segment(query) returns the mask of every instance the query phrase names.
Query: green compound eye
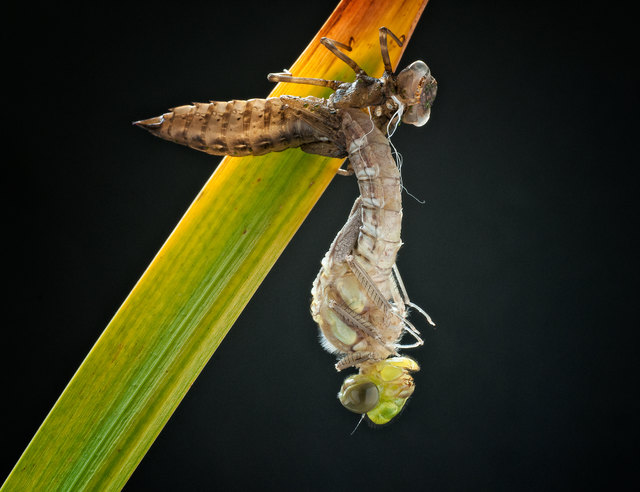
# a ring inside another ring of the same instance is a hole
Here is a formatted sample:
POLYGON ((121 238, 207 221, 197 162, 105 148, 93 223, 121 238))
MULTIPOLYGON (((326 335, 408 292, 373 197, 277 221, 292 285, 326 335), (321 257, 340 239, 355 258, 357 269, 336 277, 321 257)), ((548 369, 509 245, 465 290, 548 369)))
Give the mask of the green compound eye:
POLYGON ((344 407, 353 412, 360 414, 368 412, 378 404, 379 398, 379 392, 377 386, 371 382, 366 382, 362 383, 357 383, 346 388, 339 396, 340 401, 344 407))

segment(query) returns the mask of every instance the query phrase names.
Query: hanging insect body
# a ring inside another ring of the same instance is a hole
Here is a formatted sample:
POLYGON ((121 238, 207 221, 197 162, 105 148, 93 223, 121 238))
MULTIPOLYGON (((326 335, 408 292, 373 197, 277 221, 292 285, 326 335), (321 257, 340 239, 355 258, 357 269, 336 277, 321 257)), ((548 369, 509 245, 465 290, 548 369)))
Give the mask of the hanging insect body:
POLYGON ((431 322, 427 314, 409 300, 395 263, 397 252, 402 244, 400 237, 402 212, 400 172, 392 155, 387 135, 400 121, 420 127, 428 121, 437 86, 425 62, 416 61, 395 76, 390 61, 387 40, 389 36, 401 47, 405 37, 399 38, 383 26, 378 32, 385 71, 379 79, 370 76, 340 49, 351 51, 350 46, 323 37, 322 44, 354 70, 357 79, 352 83, 320 79, 296 77, 287 72, 267 75, 270 81, 317 85, 331 88, 335 92, 328 98, 284 96, 243 101, 199 103, 178 107, 163 115, 134 123, 160 137, 215 155, 258 155, 298 147, 305 152, 333 157, 349 157, 349 168, 339 170, 339 174, 356 174, 360 192, 346 223, 332 243, 313 286, 311 312, 320 329, 322 344, 327 350, 340 356, 335 369, 357 368, 360 373, 346 377, 338 395, 343 406, 378 425, 386 424, 399 414, 415 389, 411 373, 420 369, 414 359, 398 354, 399 349, 416 347, 423 344, 418 331, 407 319, 409 307, 413 307, 431 322), (400 341, 405 333, 414 337, 413 343, 403 345, 400 341))

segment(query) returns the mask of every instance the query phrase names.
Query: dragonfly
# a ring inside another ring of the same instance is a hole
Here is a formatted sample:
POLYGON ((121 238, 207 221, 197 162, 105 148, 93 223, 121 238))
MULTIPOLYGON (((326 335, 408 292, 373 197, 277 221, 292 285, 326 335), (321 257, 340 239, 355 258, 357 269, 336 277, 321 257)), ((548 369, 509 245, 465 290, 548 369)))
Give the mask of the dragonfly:
POLYGON ((348 167, 337 170, 340 175, 355 175, 360 192, 345 223, 322 260, 321 268, 312 286, 311 314, 319 328, 322 346, 339 358, 334 367, 339 371, 354 367, 359 373, 346 376, 337 397, 345 408, 366 418, 371 425, 386 425, 400 414, 416 386, 411 373, 420 370, 417 362, 398 351, 424 345, 420 333, 407 318, 412 307, 433 324, 428 314, 409 299, 396 264, 397 253, 401 246, 402 204, 402 180, 388 139, 400 122, 421 127, 428 122, 438 85, 426 64, 418 59, 395 75, 390 59, 388 44, 389 38, 402 47, 406 36, 398 37, 386 27, 380 27, 379 38, 384 73, 378 78, 372 77, 344 52, 352 51, 353 37, 348 44, 322 37, 321 43, 355 72, 355 82, 293 76, 289 71, 267 74, 270 81, 322 86, 334 91, 328 98, 283 96, 260 99, 217 101, 179 106, 162 115, 133 123, 161 138, 214 155, 255 156, 297 148, 311 154, 348 159, 348 167), (401 343, 404 334, 412 338, 411 343, 401 343))

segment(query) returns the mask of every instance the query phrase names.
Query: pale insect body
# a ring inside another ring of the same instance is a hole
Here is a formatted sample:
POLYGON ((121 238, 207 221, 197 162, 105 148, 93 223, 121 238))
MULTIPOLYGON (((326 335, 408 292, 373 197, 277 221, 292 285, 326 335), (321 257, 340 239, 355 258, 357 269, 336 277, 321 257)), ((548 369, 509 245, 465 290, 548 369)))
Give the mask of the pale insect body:
POLYGON ((356 175, 360 192, 345 226, 341 229, 323 260, 321 269, 313 285, 311 312, 321 331, 323 347, 341 356, 335 367, 340 370, 350 367, 357 367, 360 373, 346 378, 338 395, 341 402, 348 410, 365 415, 374 424, 386 424, 398 415, 413 392, 414 384, 410 372, 420 370, 416 361, 398 354, 398 349, 415 347, 423 343, 418 332, 407 319, 407 306, 414 307, 431 321, 427 314, 409 301, 395 264, 397 253, 402 244, 400 235, 402 215, 401 178, 386 135, 389 127, 400 121, 422 127, 428 119, 438 85, 424 62, 418 60, 395 76, 388 55, 387 38, 389 34, 401 47, 403 42, 384 27, 379 30, 385 73, 378 79, 371 77, 337 47, 350 50, 349 46, 324 38, 322 43, 356 72, 356 81, 352 83, 295 77, 289 73, 268 74, 271 81, 319 85, 332 88, 335 92, 327 99, 288 96, 242 101, 199 103, 175 108, 162 116, 135 122, 157 136, 215 155, 260 155, 299 146, 305 152, 335 157, 349 157, 349 170, 340 173, 356 175), (406 332, 415 338, 413 344, 403 345, 399 341, 406 332))

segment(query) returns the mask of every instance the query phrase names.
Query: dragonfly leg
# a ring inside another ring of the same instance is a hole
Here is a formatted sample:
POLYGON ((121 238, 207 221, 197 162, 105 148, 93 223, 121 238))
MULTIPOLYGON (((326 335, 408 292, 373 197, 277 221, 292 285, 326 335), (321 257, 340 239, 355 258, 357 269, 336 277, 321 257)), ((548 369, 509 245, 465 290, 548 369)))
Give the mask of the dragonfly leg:
POLYGON ((350 255, 356 244, 362 222, 361 213, 359 213, 361 209, 361 198, 359 197, 355 202, 349 215, 349 218, 334 240, 330 248, 329 255, 333 261, 339 263, 344 262, 346 258, 350 255))
POLYGON ((372 352, 354 352, 348 354, 339 360, 335 365, 336 371, 341 371, 347 368, 352 367, 356 367, 364 362, 377 359, 372 352))
POLYGON ((386 312, 392 311, 392 306, 378 288, 375 283, 354 255, 349 255, 344 259, 352 272, 364 289, 369 298, 373 301, 376 306, 386 312))
POLYGON ((341 48, 347 51, 351 51, 351 44, 354 42, 353 37, 351 37, 348 45, 339 42, 325 37, 321 38, 321 43, 328 49, 337 57, 351 67, 357 75, 362 76, 366 76, 367 74, 355 61, 345 54, 338 49, 341 48))
POLYGON ((335 91, 343 82, 339 81, 322 79, 318 78, 296 77, 288 72, 281 72, 279 73, 269 73, 267 76, 268 80, 272 82, 280 82, 301 84, 328 87, 335 91))
MULTIPOLYGON (((405 317, 396 311, 389 301, 384 296, 366 271, 354 256, 350 255, 346 259, 347 264, 365 290, 370 299, 381 309, 386 313, 389 313, 401 320, 404 326, 405 331, 412 335, 417 342, 410 345, 396 345, 396 348, 413 348, 424 344, 419 332, 412 323, 408 321, 405 317)), ((405 305, 416 306, 409 301, 400 278, 400 287, 406 300, 405 305)), ((422 313, 427 314, 418 307, 417 309, 422 313)))
POLYGON ((330 300, 329 303, 329 308, 347 325, 375 340, 380 345, 392 354, 396 355, 397 353, 393 347, 386 344, 383 339, 378 328, 374 325, 371 322, 354 311, 345 304, 330 300))
POLYGON ((395 284, 400 291, 404 300, 405 305, 415 308, 419 313, 423 315, 429 324, 433 326, 436 326, 430 316, 421 308, 417 305, 410 301, 409 297, 402 280, 398 269, 396 264, 394 264, 392 269, 395 282, 395 284))
POLYGON ((336 145, 330 142, 311 142, 300 146, 301 150, 307 153, 330 157, 339 158, 345 157, 345 151, 336 145))
POLYGON ((343 176, 350 176, 354 174, 355 172, 350 162, 349 162, 346 169, 343 169, 342 167, 337 170, 337 174, 343 176))
POLYGON ((406 38, 403 34, 399 39, 395 34, 385 27, 381 27, 379 30, 379 37, 382 57, 386 73, 392 74, 394 71, 392 67, 388 50, 388 35, 390 35, 398 45, 398 46, 402 47, 406 38))

